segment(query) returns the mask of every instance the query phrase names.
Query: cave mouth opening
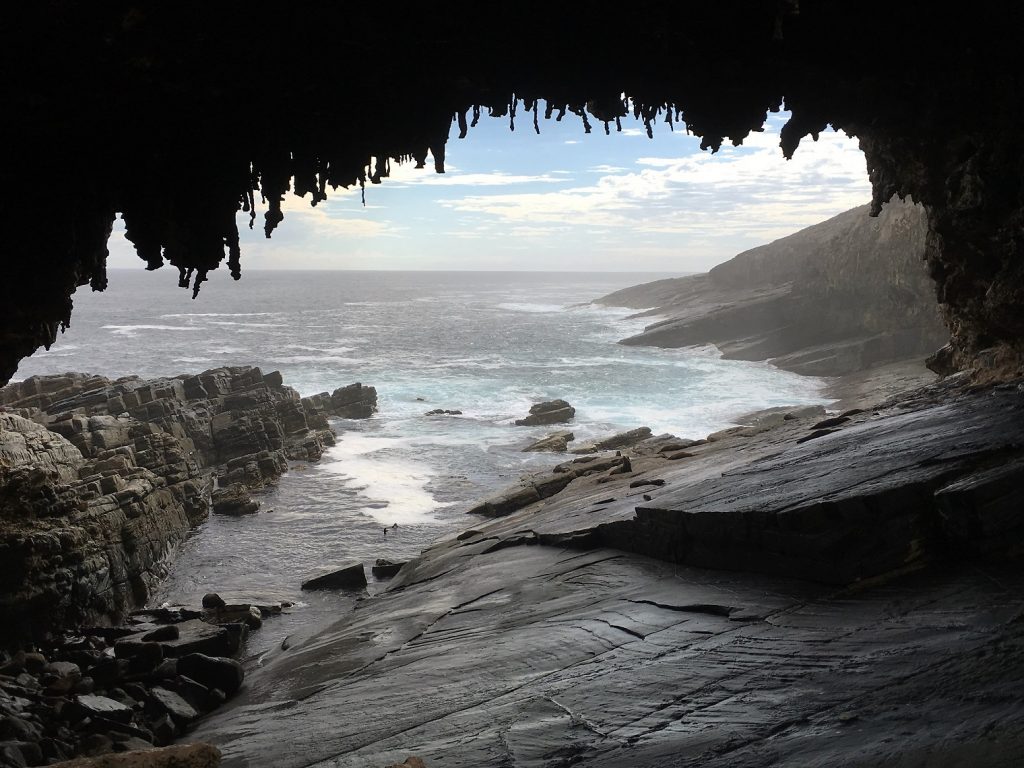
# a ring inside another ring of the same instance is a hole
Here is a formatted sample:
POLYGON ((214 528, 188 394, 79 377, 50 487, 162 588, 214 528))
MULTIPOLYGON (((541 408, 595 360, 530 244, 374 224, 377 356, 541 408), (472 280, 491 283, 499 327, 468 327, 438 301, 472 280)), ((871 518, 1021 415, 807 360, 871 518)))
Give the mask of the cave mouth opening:
MULTIPOLYGON (((310 180, 291 174, 278 194, 264 192, 265 177, 253 176, 253 188, 242 194, 233 227, 222 252, 236 280, 242 269, 354 269, 702 272, 740 252, 784 236, 869 201, 871 193, 864 156, 855 139, 831 128, 805 142, 790 159, 779 149, 789 112, 768 113, 763 129, 712 151, 667 109, 646 119, 615 118, 602 129, 593 114, 566 115, 564 121, 544 102, 513 101, 504 115, 477 114, 465 134, 458 135, 462 114, 451 117, 451 135, 441 156, 371 158, 353 186, 329 189, 330 169, 310 180), (232 247, 243 257, 231 261, 232 247)), ((159 263, 148 249, 132 244, 131 210, 115 220, 106 263, 111 268, 136 268, 141 256, 151 268, 175 261, 175 248, 162 248, 159 263)), ((178 263, 180 284, 196 294, 207 273, 178 263)))

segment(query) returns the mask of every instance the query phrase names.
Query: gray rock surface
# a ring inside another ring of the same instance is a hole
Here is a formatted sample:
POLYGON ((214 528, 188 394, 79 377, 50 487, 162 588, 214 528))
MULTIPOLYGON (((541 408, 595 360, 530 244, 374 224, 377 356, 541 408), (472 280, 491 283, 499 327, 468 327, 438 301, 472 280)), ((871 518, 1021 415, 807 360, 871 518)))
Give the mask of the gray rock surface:
POLYGON ((356 589, 364 588, 367 584, 363 563, 355 563, 310 578, 302 582, 301 589, 308 590, 339 589, 337 588, 356 589))
POLYGON ((563 491, 434 546, 406 565, 384 592, 361 602, 333 625, 265 662, 236 701, 203 723, 197 735, 222 747, 226 765, 258 764, 355 766, 394 763, 411 753, 445 766, 534 765, 749 767, 794 765, 889 766, 1013 765, 1024 749, 1024 705, 1017 694, 1024 681, 1023 567, 1013 551, 1023 535, 1016 500, 1024 441, 1024 390, 1014 387, 971 393, 945 386, 849 418, 836 432, 800 446, 796 441, 820 419, 813 414, 779 421, 757 434, 735 434, 679 451, 666 439, 653 438, 635 447, 627 473, 592 456, 562 465, 565 475, 589 464, 593 472, 575 477, 563 491), (359 708, 362 717, 340 721, 336 714, 359 708))
POLYGON ((807 375, 836 376, 870 368, 889 361, 911 358, 923 359, 948 341, 949 333, 941 321, 933 287, 923 263, 927 225, 923 208, 895 199, 886 205, 877 219, 871 218, 865 205, 784 238, 740 254, 706 274, 663 280, 618 291, 598 300, 602 304, 648 309, 661 318, 624 344, 670 347, 715 344, 728 359, 769 360, 779 367, 807 375))
POLYGON ((629 447, 652 437, 652 430, 648 427, 642 427, 613 435, 609 437, 592 441, 572 449, 571 453, 580 455, 629 447))
POLYGON ((376 390, 356 384, 305 400, 283 383, 280 372, 264 374, 256 367, 228 367, 167 379, 143 380, 132 377, 115 380, 74 373, 29 378, 0 389, 0 550, 0 645, 15 639, 40 638, 60 628, 100 620, 119 622, 127 611, 145 603, 152 585, 166 574, 168 556, 186 532, 208 515, 213 475, 224 488, 213 501, 217 512, 246 515, 259 507, 248 493, 276 482, 291 460, 315 461, 334 440, 327 417, 363 418, 376 408, 376 390))
POLYGON ((515 421, 516 426, 537 426, 568 422, 575 416, 575 409, 565 400, 557 399, 536 404, 531 407, 528 416, 515 421))
POLYGON ((523 452, 566 452, 569 442, 575 440, 575 436, 573 432, 569 431, 560 431, 548 435, 532 443, 523 449, 523 452))

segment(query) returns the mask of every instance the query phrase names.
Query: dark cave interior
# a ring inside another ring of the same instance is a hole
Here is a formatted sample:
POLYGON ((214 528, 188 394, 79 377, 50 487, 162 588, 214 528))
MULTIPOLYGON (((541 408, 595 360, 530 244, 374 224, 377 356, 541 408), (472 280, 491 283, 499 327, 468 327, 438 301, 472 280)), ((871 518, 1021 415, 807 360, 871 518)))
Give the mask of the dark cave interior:
POLYGON ((610 5, 449 3, 442 6, 396 4, 86 3, 48 0, 11 8, 0 34, 4 79, 3 225, 8 238, 0 309, 0 383, 10 380, 20 359, 51 343, 70 320, 75 287, 106 288, 106 244, 116 212, 123 214, 129 238, 149 270, 170 263, 181 285, 195 292, 209 271, 224 263, 237 279, 242 266, 234 214, 265 200, 267 236, 281 222, 280 200, 288 192, 319 202, 334 188, 381 182, 393 161, 424 163, 429 151, 442 172, 447 139, 469 135, 478 119, 504 119, 513 130, 542 130, 546 119, 579 120, 586 131, 617 130, 624 121, 638 120, 650 130, 688 129, 712 152, 725 141, 740 142, 783 105, 792 113, 780 149, 787 157, 829 125, 858 137, 867 160, 876 211, 895 194, 923 203, 930 219, 926 257, 953 340, 942 357, 948 370, 973 368, 994 379, 1020 374, 1024 360, 1024 198, 1022 12, 997 3, 971 6, 742 0, 706 5, 635 2, 627 13, 610 5))

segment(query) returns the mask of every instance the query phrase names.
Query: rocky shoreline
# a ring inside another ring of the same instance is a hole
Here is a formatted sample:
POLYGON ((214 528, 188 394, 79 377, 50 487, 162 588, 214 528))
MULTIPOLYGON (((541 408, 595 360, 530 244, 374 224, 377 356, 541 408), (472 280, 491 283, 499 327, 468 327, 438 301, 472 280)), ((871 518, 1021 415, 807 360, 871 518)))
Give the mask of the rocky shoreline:
MULTIPOLYGON (((829 415, 821 406, 771 409, 741 417, 739 425, 694 441, 637 429, 575 446, 564 429, 541 449, 567 452, 566 460, 466 509, 480 521, 407 563, 377 563, 389 586, 313 636, 270 652, 242 687, 240 666, 231 659, 244 635, 281 606, 226 605, 213 595, 200 609, 130 612, 134 595, 121 597, 116 612, 90 609, 120 626, 86 627, 69 607, 58 616, 79 632, 8 657, 0 672, 4 748, 29 763, 165 744, 187 731, 223 749, 225 765, 398 764, 411 753, 425 756, 427 765, 582 759, 593 765, 654 765, 671 753, 687 765, 731 765, 721 748, 692 741, 657 713, 670 676, 702 674, 688 659, 707 643, 727 643, 735 627, 759 628, 811 605, 802 636, 762 637, 761 665, 772 659, 773 676, 804 681, 802 666, 816 635, 856 621, 860 640, 844 645, 829 670, 855 665, 873 681, 891 674, 869 650, 887 635, 871 627, 886 600, 951 589, 945 573, 984 562, 1002 584, 1018 583, 1020 533, 1012 494, 1024 477, 1024 382, 980 390, 962 376, 829 415), (189 665, 238 671, 238 686, 218 687, 189 665), (659 650, 666 642, 681 649, 667 667, 659 650), (361 710, 359 730, 335 714, 361 710), (591 683, 585 692, 573 670, 583 664, 591 683), (640 675, 639 696, 624 692, 640 675), (415 703, 428 694, 433 702, 427 711, 415 703)), ((159 512, 176 520, 175 489, 196 486, 204 515, 214 477, 246 491, 266 486, 293 457, 314 458, 330 443, 327 416, 372 414, 377 393, 359 385, 301 400, 272 375, 245 368, 221 371, 211 380, 229 382, 215 398, 191 398, 173 385, 146 403, 128 397, 129 415, 111 415, 129 393, 154 384, 71 376, 53 396, 42 380, 5 389, 5 471, 17 481, 33 461, 38 484, 11 485, 35 505, 36 525, 75 521, 110 476, 154 486, 129 497, 141 512, 131 519, 121 504, 107 519, 144 521, 159 512), (169 447, 164 465, 147 459, 155 435, 169 447), (162 417, 189 427, 171 435, 160 427, 162 417), (106 476, 95 465, 119 457, 106 476), (20 454, 10 448, 12 433, 21 436, 20 454)), ((932 689, 946 690, 957 675, 969 674, 977 643, 1018 643, 1010 628, 1024 607, 974 585, 951 614, 970 631, 934 639, 954 671, 932 674, 931 656, 916 666, 932 689)), ((800 725, 779 730, 782 715, 813 724, 823 715, 809 703, 785 695, 781 713, 762 706, 775 689, 755 680, 744 683, 743 703, 722 724, 748 723, 747 744, 792 731, 792 750, 822 748, 800 725)), ((691 713, 720 700, 734 686, 711 680, 676 704, 691 713)), ((961 726, 975 739, 980 720, 1002 711, 985 678, 978 677, 979 716, 961 726)), ((310 589, 365 585, 362 563, 307 584, 310 589)), ((556 425, 572 418, 570 404, 557 400, 531 409, 556 425)), ((1007 652, 999 668, 1005 679, 1024 683, 1023 652, 1007 652)), ((887 720, 875 720, 878 759, 904 754, 890 743, 887 720)), ((927 635, 929 615, 900 608, 900 621, 927 635)), ((895 639, 887 651, 909 665, 915 642, 895 639)), ((1003 730, 1000 737, 1011 747, 1024 746, 1024 731, 1003 730)), ((830 684, 829 708, 853 707, 830 684)), ((845 718, 843 725, 866 718, 859 703, 845 718)), ((59 573, 63 559, 31 561, 59 573)), ((150 552, 164 557, 173 532, 150 552)), ((938 736, 919 738, 931 750, 938 736)), ((735 665, 733 648, 721 663, 735 665)), ((907 701, 924 694, 910 686, 907 701)))
POLYGON ((0 708, 0 766, 42 765, 80 755, 97 755, 166 745, 238 691, 245 673, 235 659, 248 631, 282 610, 282 605, 225 604, 217 595, 208 595, 202 608, 143 609, 153 588, 166 574, 175 546, 212 511, 229 514, 254 513, 260 504, 250 494, 273 485, 293 461, 316 461, 335 440, 328 418, 368 418, 376 409, 376 390, 357 384, 305 398, 283 384, 280 373, 238 366, 165 379, 108 379, 81 373, 36 377, 0 389, 0 708))
POLYGON ((168 556, 190 528, 206 518, 216 486, 230 488, 238 504, 253 505, 249 494, 274 483, 291 461, 316 461, 334 440, 328 417, 365 418, 376 408, 376 390, 357 384, 304 399, 284 385, 279 372, 264 374, 257 367, 216 368, 198 375, 146 381, 135 378, 116 380, 82 374, 35 377, 0 389, 0 517, 4 522, 0 542, 0 646, 46 640, 63 629, 89 623, 119 623, 131 609, 143 607, 153 586, 165 575, 168 556))
POLYGON ((1024 713, 1005 694, 1024 682, 1019 518, 1015 491, 1024 479, 1024 382, 977 390, 962 376, 834 416, 818 408, 778 409, 749 416, 746 424, 683 445, 670 436, 644 437, 614 451, 582 455, 541 476, 562 488, 542 495, 537 475, 472 512, 490 515, 405 564, 385 591, 367 599, 314 636, 269 658, 235 699, 195 732, 224 751, 224 765, 385 765, 417 753, 430 765, 562 765, 567 761, 597 766, 905 765, 952 751, 989 757, 988 765, 1010 765, 1024 747, 1024 713))

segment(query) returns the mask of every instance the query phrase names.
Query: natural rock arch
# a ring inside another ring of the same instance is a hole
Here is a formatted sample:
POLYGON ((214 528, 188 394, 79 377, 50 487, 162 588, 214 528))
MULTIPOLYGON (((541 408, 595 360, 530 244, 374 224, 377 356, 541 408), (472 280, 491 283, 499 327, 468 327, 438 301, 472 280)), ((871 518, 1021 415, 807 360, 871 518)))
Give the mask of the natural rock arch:
POLYGON ((5 113, 2 169, 5 279, 0 290, 0 383, 9 380, 21 358, 52 342, 71 316, 71 294, 79 284, 104 289, 106 244, 115 212, 123 212, 129 237, 150 270, 168 262, 193 289, 223 261, 237 278, 241 262, 234 213, 253 209, 256 193, 267 200, 267 234, 281 221, 280 200, 289 189, 318 201, 331 187, 380 182, 393 158, 423 162, 431 149, 441 171, 449 131, 465 134, 482 113, 528 130, 543 118, 573 112, 588 130, 614 129, 628 111, 650 128, 655 121, 682 122, 713 151, 725 140, 740 141, 783 104, 794 114, 783 133, 782 150, 788 157, 802 140, 832 125, 858 137, 866 156, 877 209, 894 194, 913 196, 930 214, 927 258, 953 338, 946 362, 957 367, 982 366, 1000 376, 1020 371, 1024 352, 1022 200, 1024 196, 1021 114, 1023 27, 1018 10, 909 3, 743 0, 701 5, 640 0, 626 8, 589 4, 451 2, 440 6, 399 4, 124 3, 94 4, 48 0, 11 9, 0 35, 0 57, 9 76, 0 86, 5 113), (550 114, 537 114, 542 99, 550 114))

